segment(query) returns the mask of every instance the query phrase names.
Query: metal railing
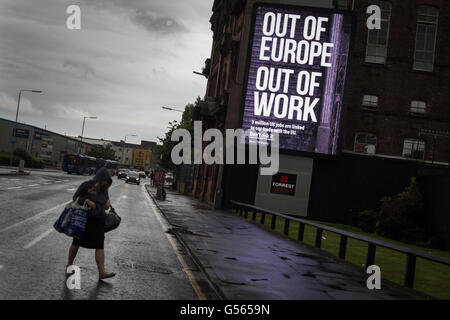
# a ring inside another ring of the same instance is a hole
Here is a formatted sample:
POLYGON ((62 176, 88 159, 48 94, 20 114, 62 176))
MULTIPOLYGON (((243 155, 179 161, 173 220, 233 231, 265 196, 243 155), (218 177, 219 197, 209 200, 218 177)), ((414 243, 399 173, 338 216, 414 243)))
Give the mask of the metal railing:
POLYGON ((366 259, 366 266, 374 265, 375 259, 375 255, 377 246, 387 248, 407 255, 404 283, 405 287, 413 288, 414 282, 417 257, 450 266, 450 259, 421 252, 410 248, 397 245, 368 237, 313 222, 303 219, 290 216, 244 203, 231 200, 230 202, 241 217, 244 213, 245 218, 248 218, 249 213, 252 213, 252 220, 256 221, 257 212, 261 214, 261 224, 265 224, 266 215, 272 215, 270 228, 275 231, 276 225, 276 218, 281 217, 285 219, 283 233, 288 236, 291 221, 299 222, 299 229, 297 239, 303 242, 304 234, 306 225, 316 228, 315 247, 321 249, 323 231, 328 231, 340 235, 339 257, 345 260, 347 249, 347 240, 350 238, 368 243, 368 249, 366 259))

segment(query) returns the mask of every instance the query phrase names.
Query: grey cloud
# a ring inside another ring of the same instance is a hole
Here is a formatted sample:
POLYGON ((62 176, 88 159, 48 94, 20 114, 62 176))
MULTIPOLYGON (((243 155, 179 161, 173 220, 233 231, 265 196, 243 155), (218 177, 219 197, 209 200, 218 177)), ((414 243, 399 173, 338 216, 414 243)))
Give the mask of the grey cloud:
POLYGON ((182 32, 186 31, 186 28, 179 23, 174 19, 170 17, 161 17, 154 13, 139 9, 135 11, 135 15, 132 17, 132 21, 133 21, 138 25, 144 28, 151 33, 156 32, 166 34, 182 32))
POLYGON ((90 77, 94 77, 94 78, 98 77, 96 72, 94 68, 85 62, 73 60, 65 60, 63 63, 63 67, 71 69, 71 71, 79 76, 86 78, 90 77))

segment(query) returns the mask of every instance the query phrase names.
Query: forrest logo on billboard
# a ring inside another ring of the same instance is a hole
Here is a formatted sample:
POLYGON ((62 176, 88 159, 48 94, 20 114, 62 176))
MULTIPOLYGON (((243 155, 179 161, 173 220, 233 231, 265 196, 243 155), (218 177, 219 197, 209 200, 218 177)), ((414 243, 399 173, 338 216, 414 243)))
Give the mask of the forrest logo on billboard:
POLYGON ((288 6, 269 4, 256 4, 254 16, 253 32, 250 42, 250 52, 242 124, 243 130, 254 129, 259 135, 270 139, 274 132, 280 134, 280 148, 311 153, 320 153, 330 155, 336 154, 338 150, 343 95, 353 20, 352 13, 313 8, 288 6))

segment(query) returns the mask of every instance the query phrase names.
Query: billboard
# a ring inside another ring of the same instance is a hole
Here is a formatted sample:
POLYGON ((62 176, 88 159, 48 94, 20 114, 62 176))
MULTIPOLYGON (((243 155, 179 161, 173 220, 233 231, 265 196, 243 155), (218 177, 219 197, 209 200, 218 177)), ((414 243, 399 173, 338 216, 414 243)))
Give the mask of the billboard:
MULTIPOLYGON (((346 11, 262 3, 257 3, 254 8, 252 30, 249 41, 249 54, 247 64, 246 80, 244 84, 243 103, 241 118, 243 130, 254 129, 259 136, 270 140, 274 132, 279 134, 281 150, 305 153, 313 155, 337 155, 340 150, 340 130, 344 108, 343 99, 355 18, 353 13, 346 11)), ((250 137, 250 143, 255 142, 255 137, 250 137)))
POLYGON ((132 162, 133 165, 138 167, 142 167, 143 168, 148 166, 150 162, 151 156, 151 152, 147 150, 141 149, 133 149, 132 162))
POLYGON ((28 138, 30 133, 30 131, 26 129, 14 128, 13 135, 14 137, 21 138, 28 138))

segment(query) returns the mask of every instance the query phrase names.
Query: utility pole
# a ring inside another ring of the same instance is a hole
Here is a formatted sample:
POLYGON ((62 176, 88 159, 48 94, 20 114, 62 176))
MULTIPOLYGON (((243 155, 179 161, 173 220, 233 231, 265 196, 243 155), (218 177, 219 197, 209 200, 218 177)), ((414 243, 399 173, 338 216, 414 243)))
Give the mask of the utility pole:
POLYGON ((81 154, 83 143, 83 139, 85 124, 85 120, 88 119, 97 119, 97 117, 88 117, 84 116, 83 121, 81 137, 79 152, 81 154))

